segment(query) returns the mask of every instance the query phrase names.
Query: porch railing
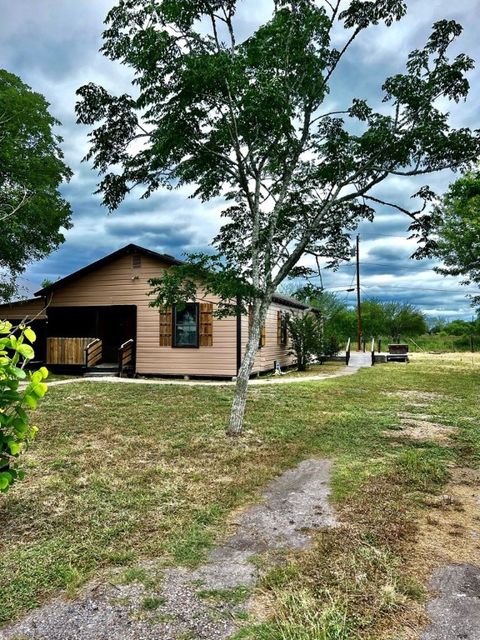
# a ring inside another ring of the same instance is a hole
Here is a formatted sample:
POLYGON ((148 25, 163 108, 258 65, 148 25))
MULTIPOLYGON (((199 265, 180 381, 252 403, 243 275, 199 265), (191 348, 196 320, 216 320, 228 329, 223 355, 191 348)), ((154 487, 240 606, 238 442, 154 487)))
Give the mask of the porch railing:
POLYGON ((346 353, 345 357, 346 365, 347 367, 349 365, 351 348, 351 338, 349 338, 347 344, 346 349, 346 353))
POLYGON ((135 351, 135 343, 134 339, 129 339, 121 345, 119 349, 118 359, 119 367, 118 374, 121 378, 126 369, 131 367, 134 363, 135 351))
POLYGON ((86 368, 88 369, 94 366, 100 362, 102 358, 103 352, 103 344, 101 339, 97 338, 88 343, 84 350, 84 363, 86 368))
POLYGON ((46 363, 50 365, 84 365, 84 354, 86 346, 93 341, 93 337, 48 337, 46 343, 46 363))

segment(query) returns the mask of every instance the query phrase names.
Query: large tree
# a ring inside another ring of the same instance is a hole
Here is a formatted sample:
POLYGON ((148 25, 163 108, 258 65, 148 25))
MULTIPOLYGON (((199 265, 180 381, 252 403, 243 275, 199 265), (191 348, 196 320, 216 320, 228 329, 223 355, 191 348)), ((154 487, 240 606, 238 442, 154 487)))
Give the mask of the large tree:
POLYGON ((48 104, 43 96, 33 91, 15 75, 0 69, 0 273, 0 299, 8 299, 15 293, 17 276, 22 272, 29 261, 43 258, 56 248, 64 239, 60 229, 70 227, 70 207, 59 192, 59 186, 72 175, 69 168, 65 165, 60 147, 61 139, 53 130, 60 123, 49 113, 48 104))
MULTIPOLYGON (((480 170, 477 169, 460 178, 450 186, 436 210, 437 218, 437 232, 439 237, 436 250, 436 254, 445 264, 437 270, 445 275, 461 276, 465 285, 477 285, 480 289, 480 170)), ((477 295, 473 294, 472 299, 475 306, 480 310, 480 290, 477 295)))
MULTIPOLYGON (((379 111, 360 98, 340 109, 322 108, 341 99, 330 95, 332 81, 355 40, 368 28, 381 22, 389 26, 404 16, 407 4, 401 0, 351 0, 343 11, 340 0, 275 0, 270 19, 246 37, 238 37, 235 0, 121 0, 107 15, 103 54, 128 66, 134 71, 133 94, 116 96, 91 83, 79 89, 78 122, 94 126, 88 157, 103 176, 99 188, 108 209, 116 209, 134 186, 143 185, 145 198, 162 186, 194 185, 194 195, 204 201, 223 195, 227 202, 224 224, 213 242, 216 257, 194 256, 186 267, 179 267, 154 283, 158 304, 167 305, 195 294, 195 266, 209 292, 219 294, 225 305, 219 312, 238 313, 251 304, 252 318, 250 335, 239 372, 228 432, 237 435, 242 427, 248 382, 257 350, 261 326, 274 291, 287 277, 298 274, 298 262, 306 252, 337 260, 349 254, 349 232, 364 218, 372 219, 375 206, 392 206, 412 218, 411 230, 428 244, 429 216, 378 199, 372 189, 391 176, 417 176, 448 168, 464 167, 478 152, 480 140, 467 129, 451 130, 446 114, 440 110, 441 98, 458 101, 466 97, 469 87, 465 75, 474 64, 466 54, 449 60, 447 50, 463 29, 455 21, 437 21, 424 48, 411 52, 405 72, 386 79, 382 87, 384 104, 379 111), (344 26, 344 41, 338 48, 332 44, 332 30, 344 26), (239 293, 242 301, 234 304, 239 293)), ((421 202, 430 199, 431 191, 425 186, 416 194, 421 202)))

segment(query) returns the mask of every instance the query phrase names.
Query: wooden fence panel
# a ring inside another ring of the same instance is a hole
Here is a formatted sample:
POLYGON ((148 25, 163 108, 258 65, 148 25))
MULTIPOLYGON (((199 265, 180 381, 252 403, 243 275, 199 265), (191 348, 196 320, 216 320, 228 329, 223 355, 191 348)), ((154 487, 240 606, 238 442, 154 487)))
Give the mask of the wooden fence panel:
POLYGON ((85 357, 85 347, 95 339, 91 337, 72 338, 54 337, 49 337, 47 340, 47 345, 46 358, 47 364, 54 365, 84 365, 85 357))

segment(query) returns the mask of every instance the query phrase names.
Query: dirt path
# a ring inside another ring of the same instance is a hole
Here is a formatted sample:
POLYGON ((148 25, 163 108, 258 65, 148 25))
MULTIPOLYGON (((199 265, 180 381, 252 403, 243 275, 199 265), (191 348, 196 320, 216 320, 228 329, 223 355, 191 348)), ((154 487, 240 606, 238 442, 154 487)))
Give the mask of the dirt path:
POLYGON ((114 584, 104 581, 90 584, 76 600, 70 601, 60 598, 28 615, 22 622, 0 632, 0 640, 188 640, 223 640, 230 637, 238 626, 239 617, 247 611, 250 590, 258 580, 259 572, 257 558, 267 559, 283 550, 307 548, 311 542, 310 532, 329 526, 335 526, 336 522, 328 501, 331 464, 328 460, 307 460, 272 481, 263 495, 263 502, 247 509, 237 517, 235 532, 221 544, 211 551, 205 564, 197 569, 170 568, 162 572, 151 563, 142 568, 142 580, 127 584, 114 584))
MULTIPOLYGON (((234 386, 236 382, 229 380, 191 380, 144 378, 122 378, 106 376, 98 377, 91 377, 85 376, 53 381, 48 383, 48 387, 52 387, 86 382, 147 385, 158 385, 167 386, 171 385, 194 386, 208 386, 213 387, 234 386)), ((252 379, 249 383, 250 386, 259 386, 275 384, 291 384, 325 380, 352 375, 356 373, 361 366, 344 367, 335 373, 296 377, 282 376, 267 378, 252 379)))

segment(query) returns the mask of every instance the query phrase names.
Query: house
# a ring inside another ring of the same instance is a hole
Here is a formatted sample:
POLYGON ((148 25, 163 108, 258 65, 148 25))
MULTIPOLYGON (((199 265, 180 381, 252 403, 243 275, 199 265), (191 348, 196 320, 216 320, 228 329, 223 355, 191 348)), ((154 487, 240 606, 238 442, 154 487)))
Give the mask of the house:
MULTIPOLYGON (((149 279, 182 262, 173 257, 130 244, 38 291, 33 299, 0 306, 0 318, 18 322, 22 320, 29 322, 37 333, 36 355, 52 368, 79 370, 101 366, 112 369, 130 367, 131 371, 140 375, 231 377, 236 376, 248 337, 249 319, 245 316, 217 319, 213 313, 216 300, 211 297, 204 299, 200 290, 199 299, 183 308, 164 311, 149 306, 149 279)), ((295 362, 289 348, 284 319, 286 314, 307 309, 306 305, 282 295, 275 295, 265 321, 253 372, 258 373, 274 369, 276 362, 285 367, 295 362)))

